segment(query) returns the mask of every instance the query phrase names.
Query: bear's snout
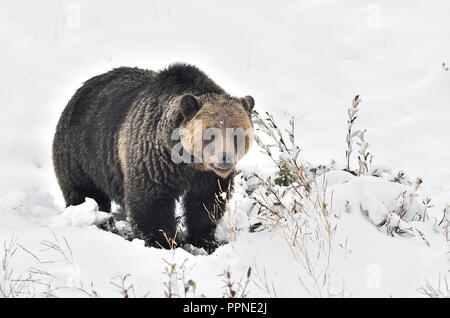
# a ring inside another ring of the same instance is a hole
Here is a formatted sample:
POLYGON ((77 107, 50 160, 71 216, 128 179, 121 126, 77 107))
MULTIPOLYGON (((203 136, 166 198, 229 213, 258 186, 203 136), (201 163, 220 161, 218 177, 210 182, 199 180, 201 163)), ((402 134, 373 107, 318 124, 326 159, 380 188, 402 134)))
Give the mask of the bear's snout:
POLYGON ((225 152, 223 152, 219 154, 218 159, 214 164, 215 167, 222 170, 228 170, 234 168, 234 164, 235 162, 234 157, 235 157, 233 153, 225 152))

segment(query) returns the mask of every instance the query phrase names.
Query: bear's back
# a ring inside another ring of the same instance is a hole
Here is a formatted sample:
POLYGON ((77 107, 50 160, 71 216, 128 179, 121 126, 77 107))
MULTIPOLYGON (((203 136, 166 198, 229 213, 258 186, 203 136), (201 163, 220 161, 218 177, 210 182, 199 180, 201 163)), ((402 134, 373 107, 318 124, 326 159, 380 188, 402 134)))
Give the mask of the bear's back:
POLYGON ((124 67, 120 67, 103 74, 93 77, 85 82, 77 91, 72 98, 61 116, 66 118, 66 123, 72 126, 77 125, 84 119, 91 117, 106 117, 112 126, 120 124, 134 100, 145 88, 151 81, 154 76, 154 72, 137 68, 124 67))
POLYGON ((170 95, 174 96, 183 94, 187 92, 194 95, 211 94, 225 94, 226 92, 196 66, 184 63, 175 63, 157 73, 155 80, 152 85, 152 90, 156 90, 160 95, 170 95))

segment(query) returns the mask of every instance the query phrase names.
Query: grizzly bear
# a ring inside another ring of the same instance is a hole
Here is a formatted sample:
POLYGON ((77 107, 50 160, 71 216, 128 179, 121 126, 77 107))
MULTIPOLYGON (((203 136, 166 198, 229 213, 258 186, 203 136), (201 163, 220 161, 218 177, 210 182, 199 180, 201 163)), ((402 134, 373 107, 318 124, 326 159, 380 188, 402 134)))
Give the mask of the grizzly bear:
POLYGON ((67 206, 82 204, 87 196, 97 201, 100 211, 111 212, 111 200, 121 207, 132 222, 136 235, 144 239, 149 246, 168 247, 167 238, 175 238, 177 231, 175 207, 177 199, 182 198, 187 233, 184 242, 199 247, 211 248, 216 245, 214 234, 217 220, 212 215, 220 216, 233 189, 233 179, 236 163, 248 150, 251 144, 253 128, 251 117, 254 101, 250 96, 239 98, 231 96, 195 66, 178 63, 158 72, 136 68, 122 67, 89 79, 76 92, 64 110, 58 123, 53 144, 53 159, 56 175, 67 206), (228 133, 229 129, 243 131, 238 139, 238 133, 228 133), (216 129, 218 134, 207 134, 209 129, 216 129), (237 139, 242 140, 241 147, 236 147, 237 139))

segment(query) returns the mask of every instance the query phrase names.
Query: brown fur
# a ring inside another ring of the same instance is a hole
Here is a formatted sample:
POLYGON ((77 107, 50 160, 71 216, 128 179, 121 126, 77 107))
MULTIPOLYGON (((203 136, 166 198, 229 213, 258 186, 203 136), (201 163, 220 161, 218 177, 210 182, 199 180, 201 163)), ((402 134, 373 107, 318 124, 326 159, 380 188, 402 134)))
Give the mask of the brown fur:
MULTIPOLYGON (((252 99, 248 101, 244 99, 231 98, 228 96, 221 95, 217 96, 200 96, 199 101, 201 107, 194 117, 186 124, 185 128, 187 129, 189 138, 182 139, 183 145, 185 149, 189 149, 190 153, 198 157, 202 157, 202 153, 197 153, 203 150, 205 144, 203 138, 205 131, 209 128, 217 128, 222 131, 223 140, 221 142, 224 147, 235 142, 226 135, 226 128, 240 128, 246 133, 245 138, 245 147, 244 154, 248 152, 253 140, 253 126, 248 112, 246 107, 252 108, 253 104, 247 105, 249 103, 253 103, 253 99, 247 95, 246 99, 252 99), (201 123, 201 130, 194 123, 201 123)), ((203 166, 200 169, 208 170, 212 170, 219 175, 225 177, 230 174, 239 159, 241 159, 235 151, 234 154, 234 167, 228 171, 224 172, 213 168, 202 159, 203 166)), ((220 141, 214 140, 213 142, 217 143, 220 141)))
MULTIPOLYGON (((214 244, 214 225, 205 210, 223 209, 225 202, 216 202, 217 195, 224 189, 230 197, 233 187, 233 166, 207 165, 201 162, 174 162, 171 151, 178 143, 170 138, 176 128, 187 128, 190 141, 194 139, 193 123, 196 118, 203 121, 202 133, 207 127, 238 128, 249 131, 243 153, 247 152, 252 140, 252 124, 250 118, 254 102, 251 97, 238 98, 232 97, 195 66, 184 64, 175 64, 160 72, 131 68, 118 68, 90 79, 77 91, 63 111, 56 130, 53 146, 53 157, 56 175, 67 205, 81 204, 87 196, 98 201, 100 210, 110 212, 112 200, 119 204, 132 219, 137 234, 152 246, 166 246, 163 231, 169 238, 176 234, 175 203, 182 196, 187 234, 186 241, 194 245, 206 247, 214 244)), ((184 140, 183 145, 193 154, 188 141, 184 140)))

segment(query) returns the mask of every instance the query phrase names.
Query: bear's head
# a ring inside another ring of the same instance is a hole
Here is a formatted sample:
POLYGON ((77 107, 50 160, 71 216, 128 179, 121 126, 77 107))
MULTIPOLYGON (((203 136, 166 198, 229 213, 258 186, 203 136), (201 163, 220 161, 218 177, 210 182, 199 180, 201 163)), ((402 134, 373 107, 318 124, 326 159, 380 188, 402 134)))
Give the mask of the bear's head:
POLYGON ((212 171, 222 177, 227 177, 233 172, 238 161, 248 152, 253 140, 253 126, 251 118, 255 100, 250 96, 238 98, 223 94, 215 94, 196 96, 187 94, 179 97, 178 106, 182 117, 180 126, 181 130, 180 139, 183 150, 188 153, 193 162, 189 163, 200 169, 212 171))

